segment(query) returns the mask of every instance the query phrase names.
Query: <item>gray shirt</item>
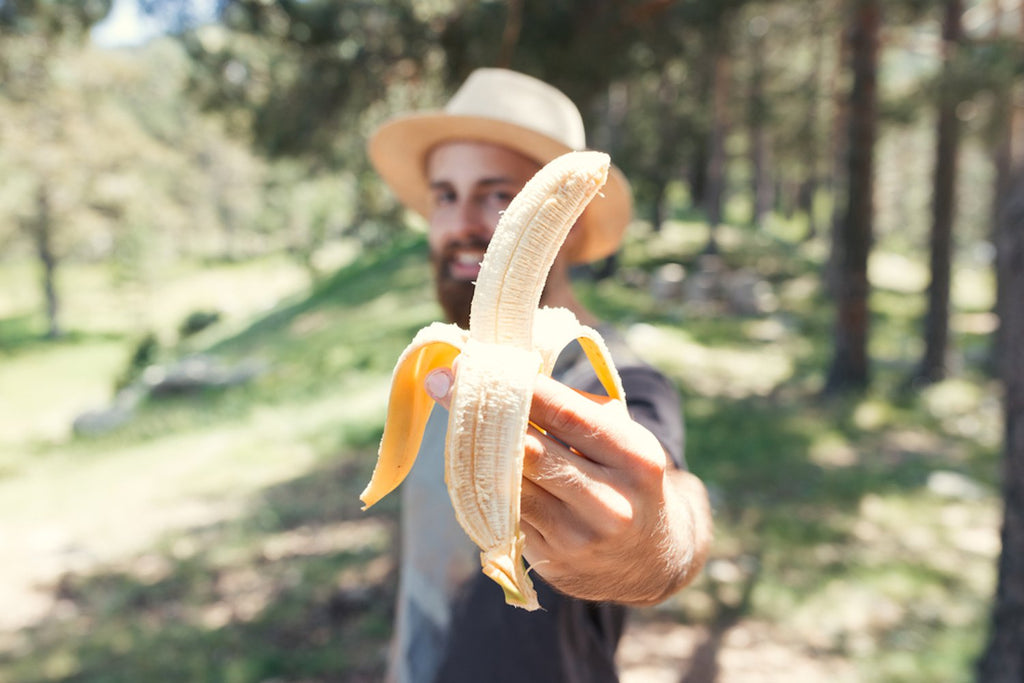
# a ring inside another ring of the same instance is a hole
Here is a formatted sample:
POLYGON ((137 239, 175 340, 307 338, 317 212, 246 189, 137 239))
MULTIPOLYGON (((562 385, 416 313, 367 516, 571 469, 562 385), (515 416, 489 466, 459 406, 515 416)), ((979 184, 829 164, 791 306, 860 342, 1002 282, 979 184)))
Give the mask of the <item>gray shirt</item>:
MULTIPOLYGON (((533 573, 542 610, 528 612, 506 605, 499 587, 480 573, 479 551, 456 522, 444 480, 444 446, 448 413, 437 406, 430 417, 416 462, 402 487, 401 537, 401 565, 395 628, 388 679, 397 683, 421 683, 473 681, 587 682, 618 681, 613 657, 625 623, 625 608, 617 605, 590 603, 558 594, 533 573)), ((634 419, 656 434, 677 467, 684 467, 682 418, 678 394, 666 377, 636 358, 612 328, 600 328, 623 382, 628 407, 634 419)), ((572 344, 560 356, 552 375, 569 386, 594 393, 604 393, 580 346, 572 344)))

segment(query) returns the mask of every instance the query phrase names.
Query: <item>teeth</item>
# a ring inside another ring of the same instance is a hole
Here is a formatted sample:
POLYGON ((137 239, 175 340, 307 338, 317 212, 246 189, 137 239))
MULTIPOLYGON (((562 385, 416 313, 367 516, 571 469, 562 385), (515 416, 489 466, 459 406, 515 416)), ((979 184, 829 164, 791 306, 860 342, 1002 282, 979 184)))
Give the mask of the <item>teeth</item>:
POLYGON ((479 269, 482 263, 484 256, 484 252, 458 252, 452 260, 454 266, 465 269, 479 269))
MULTIPOLYGON (((551 162, 530 180, 505 211, 483 258, 471 309, 470 331, 436 322, 420 331, 400 357, 394 372, 386 422, 377 465, 361 499, 367 508, 398 486, 413 465, 432 403, 423 386, 423 377, 437 367, 450 366, 461 353, 452 393, 446 448, 446 480, 457 520, 481 552, 482 571, 502 587, 507 603, 530 610, 540 607, 522 558, 525 541, 519 522, 524 445, 535 378, 541 371, 549 375, 560 350, 577 338, 610 397, 623 400, 622 384, 599 333, 580 324, 568 309, 537 309, 547 274, 570 228, 607 180, 609 156, 595 152, 571 152, 551 162)), ((480 256, 466 250, 456 255, 459 264, 480 256)))

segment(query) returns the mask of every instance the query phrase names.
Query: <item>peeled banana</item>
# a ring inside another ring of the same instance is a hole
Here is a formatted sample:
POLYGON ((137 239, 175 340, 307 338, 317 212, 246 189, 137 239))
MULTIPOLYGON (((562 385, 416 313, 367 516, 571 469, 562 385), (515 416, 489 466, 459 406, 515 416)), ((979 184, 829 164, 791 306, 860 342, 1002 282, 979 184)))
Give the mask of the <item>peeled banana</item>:
POLYGON ((522 556, 526 539, 520 528, 520 501, 525 443, 534 384, 539 373, 550 375, 559 352, 571 341, 578 340, 610 398, 623 400, 622 383, 599 332, 580 324, 572 312, 562 308, 538 308, 546 277, 571 227, 607 180, 610 162, 606 154, 588 151, 563 154, 542 168, 514 198, 500 220, 483 259, 472 303, 468 332, 452 324, 434 323, 420 330, 400 356, 394 370, 385 427, 374 472, 360 498, 367 509, 401 484, 413 465, 433 403, 422 383, 429 371, 458 362, 451 398, 445 454, 445 479, 458 522, 481 551, 482 572, 501 586, 507 603, 532 611, 540 606, 522 556))

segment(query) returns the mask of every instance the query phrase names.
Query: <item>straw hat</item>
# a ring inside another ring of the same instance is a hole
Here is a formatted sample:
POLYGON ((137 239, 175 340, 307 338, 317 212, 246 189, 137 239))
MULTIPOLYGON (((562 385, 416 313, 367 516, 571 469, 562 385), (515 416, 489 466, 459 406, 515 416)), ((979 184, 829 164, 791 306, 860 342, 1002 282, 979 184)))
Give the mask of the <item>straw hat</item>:
MULTIPOLYGON (((368 151, 371 162, 402 203, 427 218, 433 203, 425 171, 427 154, 436 144, 456 140, 469 140, 493 143, 512 149, 543 165, 565 152, 585 149, 585 134, 581 113, 565 94, 544 82, 520 73, 502 69, 487 68, 474 71, 451 99, 444 110, 401 115, 385 123, 374 132, 368 144, 368 151)), ((583 234, 579 248, 570 258, 576 263, 592 262, 609 255, 617 249, 632 215, 632 197, 628 181, 619 169, 613 166, 601 194, 592 201, 578 222, 583 234)))

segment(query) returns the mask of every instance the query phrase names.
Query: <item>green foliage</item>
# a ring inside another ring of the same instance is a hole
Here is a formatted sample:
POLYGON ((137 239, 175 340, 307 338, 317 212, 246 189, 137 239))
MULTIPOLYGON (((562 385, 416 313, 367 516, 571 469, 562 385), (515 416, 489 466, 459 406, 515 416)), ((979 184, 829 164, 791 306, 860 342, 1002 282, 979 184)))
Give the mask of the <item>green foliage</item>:
MULTIPOLYGON (((269 678, 378 679, 382 672, 392 617, 397 500, 389 498, 370 515, 359 510, 358 494, 372 469, 393 361, 417 329, 438 314, 429 291, 424 239, 417 235, 353 257, 344 267, 204 348, 225 361, 258 356, 271 360, 270 370, 248 386, 203 396, 149 402, 131 424, 109 435, 55 444, 35 442, 32 455, 8 462, 0 519, 32 529, 54 515, 28 507, 39 467, 50 467, 47 486, 68 499, 87 534, 113 504, 141 536, 131 550, 101 564, 68 569, 49 589, 61 600, 62 610, 21 630, 27 644, 17 651, 0 646, 0 676, 7 680, 248 680, 269 678), (163 526, 149 516, 193 509, 186 523, 163 526), (103 477, 101 501, 87 495, 94 476, 103 477), (197 500, 212 506, 196 522, 197 500)), ((876 276, 892 296, 875 302, 882 343, 879 388, 869 396, 822 403, 818 394, 829 327, 826 301, 814 287, 821 248, 738 229, 723 232, 724 262, 756 273, 780 292, 778 312, 737 318, 679 302, 656 302, 637 280, 664 262, 681 262, 694 273, 703 241, 699 224, 670 223, 658 236, 638 232, 625 250, 622 277, 581 284, 587 302, 624 329, 637 350, 668 372, 684 393, 689 466, 710 484, 716 505, 715 561, 760 567, 740 617, 797 662, 818 661, 858 680, 966 681, 985 620, 997 526, 994 466, 999 414, 987 381, 969 378, 909 396, 888 391, 917 359, 901 344, 921 292, 898 279, 918 257, 889 256, 897 264, 876 276), (982 492, 978 498, 946 499, 931 491, 928 480, 937 471, 974 476, 982 492)), ((712 584, 711 573, 675 599, 632 620, 631 630, 651 621, 678 630, 715 623, 707 604, 726 599, 735 583, 712 584)), ((748 645, 728 646, 728 658, 759 655, 748 645)))
MULTIPOLYGON (((66 46, 54 51, 30 36, 15 36, 0 44, 0 64, 8 75, 0 87, 0 170, 5 180, 0 187, 0 260, 34 253, 35 226, 48 224, 55 263, 98 260, 109 264, 111 279, 127 292, 146 292, 155 273, 182 254, 233 261, 288 247, 314 268, 321 268, 319 250, 332 239, 366 231, 378 239, 401 229, 399 220, 389 221, 381 192, 358 192, 355 172, 324 170, 311 179, 306 166, 270 163, 227 135, 222 120, 205 116, 184 95, 193 68, 180 44, 160 39, 132 53, 66 46), (34 198, 43 188, 50 198, 48 220, 41 222, 34 198), (377 221, 363 220, 371 212, 377 221)), ((57 296, 65 297, 57 273, 57 296)))
POLYGON ((132 353, 128 364, 130 368, 137 372, 145 368, 156 361, 159 350, 159 341, 154 333, 146 333, 138 343, 132 353))
POLYGON ((221 312, 214 310, 200 310, 191 312, 179 325, 179 335, 182 340, 200 332, 217 323, 221 318, 221 312))
POLYGON ((328 165, 355 160, 345 147, 367 111, 388 97, 390 90, 430 76, 427 62, 433 46, 427 24, 404 2, 266 2, 229 1, 223 10, 224 26, 201 27, 182 38, 197 68, 193 76, 193 92, 205 107, 227 112, 237 129, 270 155, 303 155, 328 165))
MULTIPOLYGON (((552 80, 581 104, 593 145, 608 149, 633 182, 642 218, 666 217, 663 233, 641 232, 623 251, 618 276, 581 286, 589 306, 626 330, 641 352, 668 372, 684 393, 690 466, 713 486, 717 510, 716 560, 740 570, 753 563, 749 600, 737 603, 743 638, 762 632, 793 658, 854 671, 853 680, 966 681, 982 634, 997 542, 995 464, 1000 425, 995 390, 981 372, 990 342, 991 281, 979 274, 989 206, 973 195, 963 209, 953 328, 962 377, 919 392, 902 382, 918 357, 930 152, 927 125, 937 54, 909 50, 915 36, 935 34, 934 2, 889 3, 878 193, 878 244, 872 266, 875 387, 862 397, 825 402, 819 398, 833 318, 820 281, 827 244, 809 233, 792 191, 815 172, 826 189, 840 132, 835 105, 847 86, 840 61, 841 2, 525 2, 519 33, 509 31, 510 3, 465 1, 305 2, 229 0, 218 25, 195 27, 189 0, 145 4, 176 19, 175 36, 129 51, 99 51, 82 44, 85 28, 107 3, 0 2, 0 397, 17 396, 0 414, 0 520, 13 543, 7 571, 46 563, 15 543, 63 529, 85 550, 128 534, 133 542, 98 548, 94 564, 59 564, 65 574, 16 594, 55 597, 53 612, 0 639, 0 678, 7 680, 373 680, 380 677, 392 616, 396 500, 365 516, 356 498, 372 467, 393 360, 418 328, 435 317, 422 236, 404 229, 405 217, 366 163, 364 144, 371 127, 395 113, 438 106, 470 69, 507 58, 509 65, 552 80), (730 214, 738 223, 747 217, 752 121, 768 127, 779 208, 761 232, 722 226, 723 263, 755 274, 778 296, 777 310, 740 318, 691 303, 652 299, 648 286, 658 266, 678 263, 695 274, 707 233, 698 208, 709 121, 709 54, 730 49, 730 214), (111 380, 125 385, 149 364, 187 348, 235 363, 258 358, 270 369, 244 388, 143 403, 135 420, 105 436, 71 440, 66 430, 75 413, 109 399, 111 380), (38 219, 34 199, 42 185, 51 192, 55 251, 65 265, 69 335, 47 343, 26 227, 38 219), (281 268, 253 258, 285 251, 315 277, 289 275, 288 296, 267 311, 281 268), (946 498, 928 486, 936 472, 970 476, 981 487, 977 497, 946 498), (158 344, 197 328, 216 304, 225 321, 181 346, 158 344), (169 280, 192 283, 189 297, 161 288, 169 280), (748 97, 755 78, 764 78, 761 101, 748 97)), ((994 40, 966 46, 956 64, 969 129, 997 148, 998 96, 1020 71, 1019 42, 994 40)), ((716 602, 739 585, 711 571, 693 589, 639 619, 717 628, 716 602)), ((988 160, 968 145, 963 174, 975 187, 988 185, 988 160)), ((724 640, 730 655, 757 657, 756 641, 738 647, 724 640)), ((817 203, 826 209, 842 200, 820 188, 817 203)))
POLYGON ((109 12, 113 4, 112 0, 5 0, 0 6, 0 35, 5 31, 27 34, 40 34, 50 37, 69 37, 80 40, 89 28, 104 18, 109 12))
POLYGON ((115 379, 114 388, 117 392, 131 385, 141 377, 144 370, 157 362, 160 352, 160 342, 155 333, 149 331, 139 339, 132 350, 125 367, 121 374, 115 379))

